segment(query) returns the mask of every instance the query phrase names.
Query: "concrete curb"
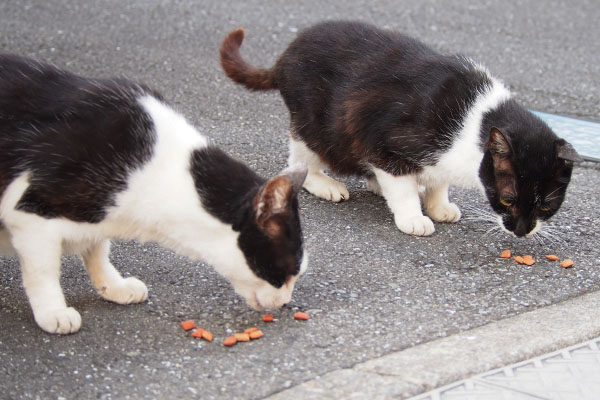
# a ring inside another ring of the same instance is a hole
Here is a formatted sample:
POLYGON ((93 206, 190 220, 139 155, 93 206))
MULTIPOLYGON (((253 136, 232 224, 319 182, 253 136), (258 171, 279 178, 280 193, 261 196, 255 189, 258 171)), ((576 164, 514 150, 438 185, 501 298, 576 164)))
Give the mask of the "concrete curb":
POLYGON ((525 313, 451 336, 358 364, 351 368, 334 371, 286 390, 267 397, 271 400, 279 400, 296 398, 309 399, 370 399, 407 398, 473 375, 553 351, 588 340, 600 334, 600 292, 594 292, 550 306, 525 313))

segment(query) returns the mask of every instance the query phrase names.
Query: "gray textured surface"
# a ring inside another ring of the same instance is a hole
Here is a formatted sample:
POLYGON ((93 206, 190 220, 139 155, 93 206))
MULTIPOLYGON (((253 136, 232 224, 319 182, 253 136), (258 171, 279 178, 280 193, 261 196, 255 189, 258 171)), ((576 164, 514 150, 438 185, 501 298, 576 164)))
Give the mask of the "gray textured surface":
MULTIPOLYGON (((125 307, 104 302, 94 293, 79 261, 65 258, 62 281, 68 301, 83 314, 82 332, 66 337, 47 336, 36 327, 21 287, 17 260, 0 258, 0 387, 7 398, 171 398, 195 395, 204 398, 261 398, 337 370, 456 333, 600 289, 599 251, 599 170, 591 164, 576 168, 566 202, 552 224, 564 242, 542 245, 486 233, 489 226, 467 218, 455 225, 437 224, 437 232, 430 238, 414 238, 399 233, 383 200, 365 192, 362 182, 348 178, 351 201, 335 205, 302 193, 301 204, 304 229, 311 261, 308 272, 299 282, 290 307, 277 312, 278 322, 264 327, 265 339, 228 349, 218 344, 228 331, 261 324, 259 314, 248 309, 228 285, 206 265, 190 261, 155 246, 118 242, 111 258, 122 272, 140 277, 149 285, 150 298, 147 304, 125 307), (503 248, 540 257, 550 251, 576 259, 576 267, 566 270, 544 260, 529 268, 496 257, 503 248), (177 323, 190 317, 214 332, 217 343, 208 344, 188 338, 177 323), (304 324, 290 319, 295 308, 311 311, 313 318, 304 324)), ((462 52, 484 62, 494 74, 503 79, 527 108, 594 119, 600 119, 599 12, 595 1, 556 2, 530 1, 378 1, 284 2, 252 1, 208 2, 143 0, 90 2, 25 0, 0 3, 0 49, 46 60, 86 75, 103 76, 123 75, 155 86, 206 135, 264 175, 272 175, 285 166, 288 114, 277 93, 250 93, 226 80, 218 64, 217 49, 226 32, 241 25, 247 29, 244 53, 257 64, 270 65, 300 29, 325 18, 358 18, 412 34, 446 52, 462 52)), ((453 189, 451 195, 460 206, 486 208, 479 193, 453 189)))
POLYGON ((582 400, 596 400, 600 391, 600 337, 580 344, 514 364, 467 379, 414 398, 410 400, 449 400, 453 399, 470 400, 480 400, 487 399, 492 400, 513 399, 582 400))
MULTIPOLYGON (((300 399, 390 399, 405 398, 439 386, 450 385, 419 396, 414 400, 437 400, 448 392, 448 398, 461 398, 460 394, 468 394, 479 400, 478 396, 491 393, 490 386, 501 380, 496 370, 475 377, 473 381, 450 383, 458 379, 536 356, 543 360, 554 358, 554 354, 540 356, 541 353, 551 352, 600 334, 600 293, 596 292, 555 305, 535 310, 393 353, 330 373, 269 397, 269 400, 300 399)), ((598 382, 589 382, 594 370, 579 376, 580 381, 570 380, 571 386, 582 393, 593 394, 598 382)), ((509 376, 504 376, 504 385, 513 387, 513 392, 524 382, 512 381, 509 376)), ((598 360, 585 360, 597 368, 598 360)), ((536 381, 538 391, 544 390, 544 385, 536 381)), ((507 366, 503 371, 508 372, 513 370, 513 366, 507 366)), ((566 367, 573 369, 578 365, 574 363, 566 367)), ((514 367, 521 368, 525 362, 514 367)), ((520 371, 527 374, 526 368, 520 371)), ((583 358, 590 354, 581 354, 583 358)))

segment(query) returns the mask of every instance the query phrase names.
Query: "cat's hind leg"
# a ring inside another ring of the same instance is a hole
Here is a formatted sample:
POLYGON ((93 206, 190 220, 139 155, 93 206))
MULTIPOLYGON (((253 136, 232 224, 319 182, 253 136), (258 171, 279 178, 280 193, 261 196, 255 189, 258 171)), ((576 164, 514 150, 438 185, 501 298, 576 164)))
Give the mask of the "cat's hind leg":
POLYGON ((93 285, 99 294, 107 300, 120 304, 140 303, 146 300, 148 296, 148 291, 146 285, 138 279, 134 277, 123 278, 111 263, 109 259, 110 241, 106 239, 93 245, 81 255, 93 285))
POLYGON ((438 222, 456 222, 461 218, 461 213, 456 204, 449 202, 448 195, 448 184, 435 187, 426 187, 423 197, 424 208, 429 217, 438 222))
POLYGON ((292 137, 291 136, 289 146, 290 153, 288 161, 288 165, 292 166, 298 164, 308 167, 308 173, 303 185, 306 190, 318 197, 335 202, 349 199, 349 192, 344 184, 326 175, 323 171, 326 166, 317 154, 308 148, 306 144, 292 137))
POLYGON ((60 285, 60 273, 62 249, 60 240, 51 232, 46 232, 43 228, 38 227, 34 229, 21 229, 11 231, 12 235, 11 242, 20 259, 23 283, 28 298, 34 315, 34 319, 40 328, 49 333, 66 334, 77 332, 81 325, 81 316, 73 307, 67 307, 63 292, 60 285))
POLYGON ((381 189, 382 194, 394 215, 394 219, 397 226, 402 232, 418 236, 430 236, 435 230, 434 224, 429 217, 422 215, 421 205, 418 188, 418 183, 416 177, 412 175, 406 175, 396 176, 374 167, 373 171, 381 189))

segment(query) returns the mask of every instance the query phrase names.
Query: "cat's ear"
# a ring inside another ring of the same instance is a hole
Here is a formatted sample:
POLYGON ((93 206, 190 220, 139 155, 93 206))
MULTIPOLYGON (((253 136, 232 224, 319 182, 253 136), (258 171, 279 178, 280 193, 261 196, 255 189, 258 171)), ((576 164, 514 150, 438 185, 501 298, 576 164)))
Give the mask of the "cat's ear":
POLYGON ((575 162, 580 162, 584 161, 583 159, 577 152, 572 145, 563 139, 558 139, 555 143, 557 157, 566 161, 575 162))
POLYGON ((307 171, 304 169, 298 169, 294 168, 285 170, 280 174, 268 180, 256 196, 254 200, 254 204, 255 220, 260 230, 271 237, 277 237, 281 235, 283 226, 282 223, 282 217, 286 217, 292 210, 293 199, 298 193, 306 177, 307 171))
POLYGON ((512 153, 512 147, 507 137, 498 129, 498 128, 494 127, 491 130, 487 146, 487 149, 494 155, 502 157, 509 157, 512 153))
POLYGON ((297 165, 286 168, 278 175, 284 175, 290 178, 292 185, 293 194, 296 195, 299 193, 305 180, 307 176, 308 170, 305 166, 297 165))

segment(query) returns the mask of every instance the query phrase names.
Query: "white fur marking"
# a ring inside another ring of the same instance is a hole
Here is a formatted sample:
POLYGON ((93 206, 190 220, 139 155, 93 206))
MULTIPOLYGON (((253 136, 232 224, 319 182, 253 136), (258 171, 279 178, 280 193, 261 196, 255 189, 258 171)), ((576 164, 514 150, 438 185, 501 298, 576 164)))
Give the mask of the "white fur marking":
POLYGON ((493 86, 484 92, 479 94, 464 119, 462 128, 450 149, 442 155, 436 165, 425 167, 423 171, 418 178, 426 187, 450 184, 468 188, 478 187, 483 193, 483 187, 479 178, 479 169, 483 155, 480 140, 480 132, 483 114, 510 98, 510 93, 506 87, 495 78, 491 78, 493 86))
POLYGON ((346 185, 326 175, 323 170, 326 166, 316 153, 309 149, 304 142, 299 141, 291 137, 289 144, 289 154, 288 165, 300 165, 308 167, 308 174, 302 186, 312 194, 318 197, 335 202, 349 199, 349 194, 346 185))

